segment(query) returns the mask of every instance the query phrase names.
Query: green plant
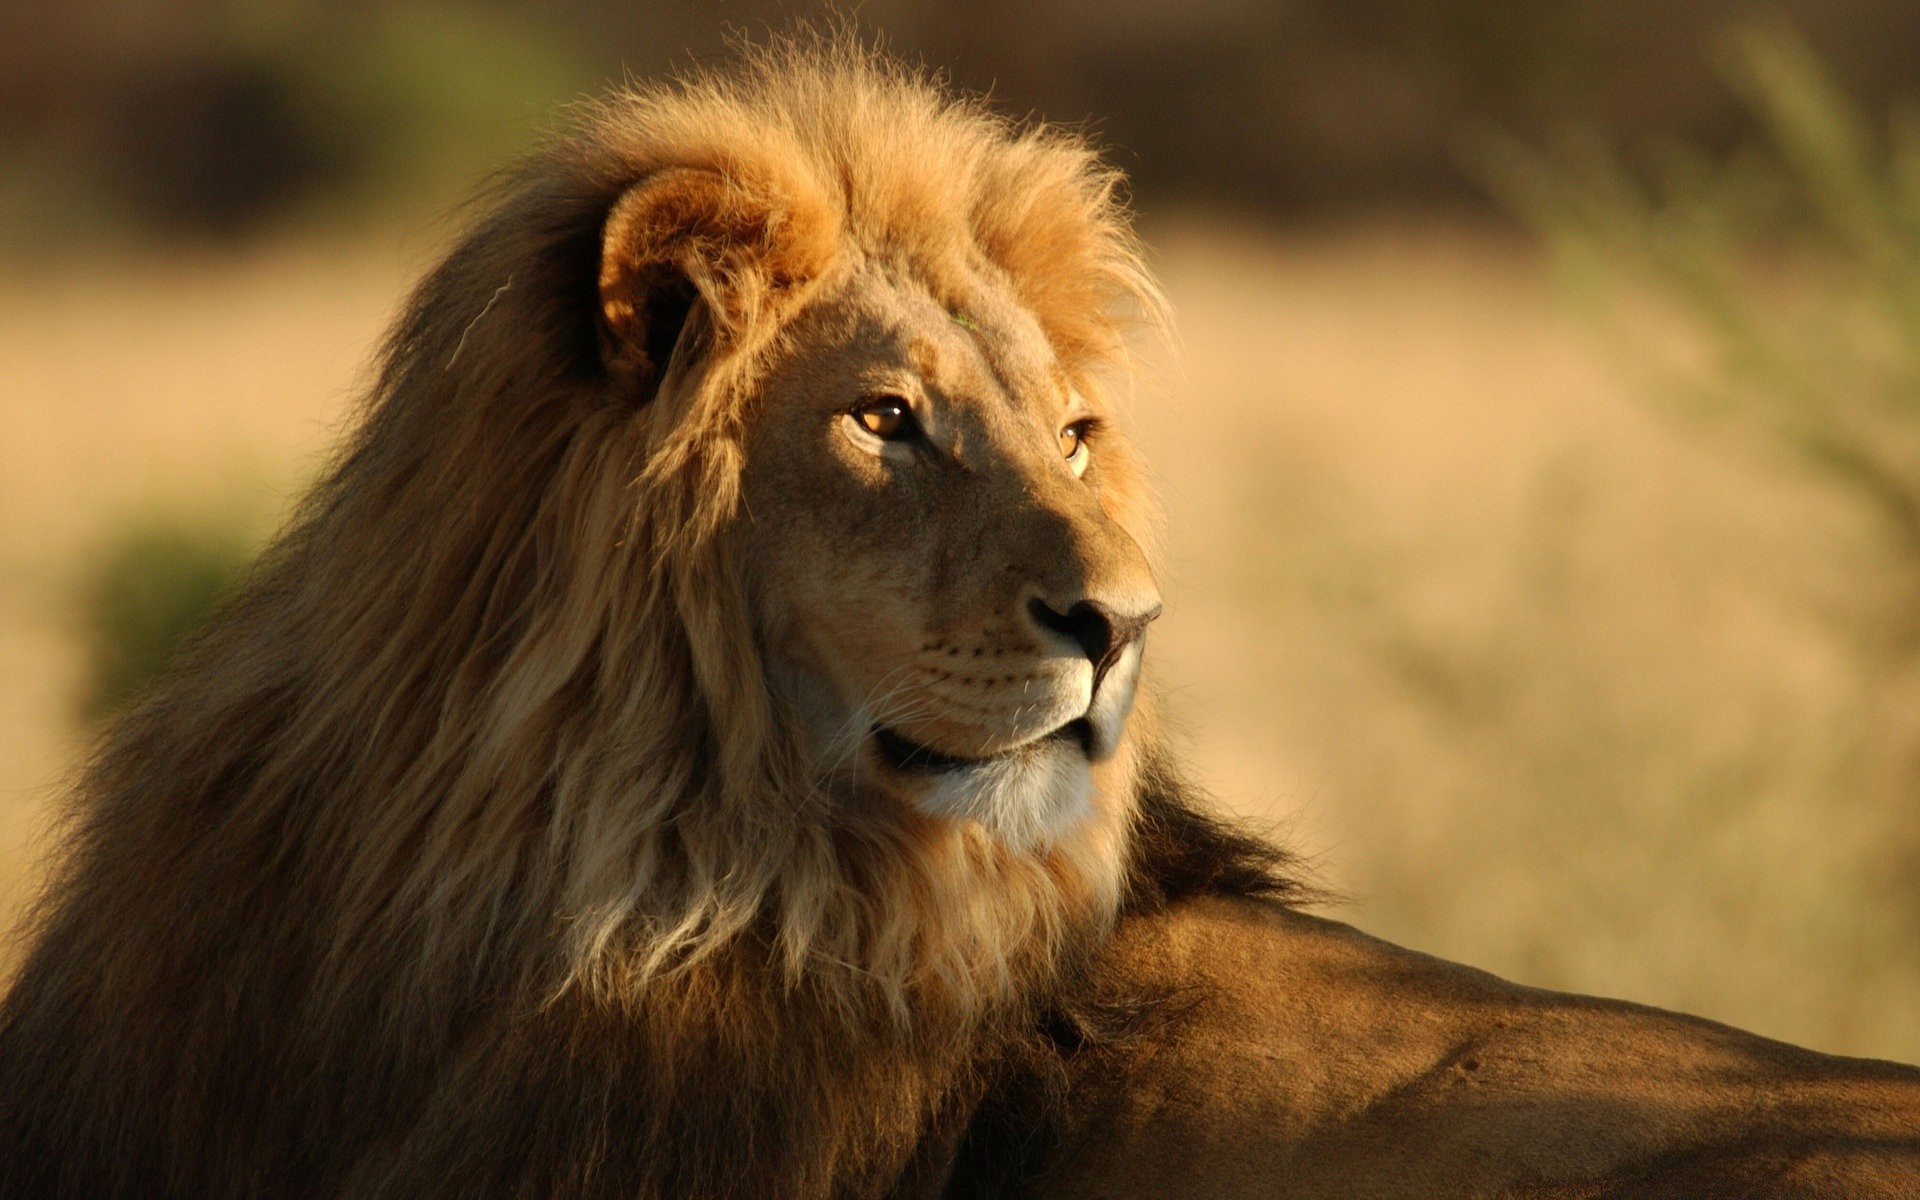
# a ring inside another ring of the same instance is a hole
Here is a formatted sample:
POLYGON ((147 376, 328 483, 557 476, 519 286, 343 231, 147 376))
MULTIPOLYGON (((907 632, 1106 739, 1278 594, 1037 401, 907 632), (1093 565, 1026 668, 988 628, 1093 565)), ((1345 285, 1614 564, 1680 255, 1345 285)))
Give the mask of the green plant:
POLYGON ((1849 102, 1796 34, 1777 26, 1747 28, 1728 39, 1723 60, 1727 77, 1747 104, 1760 137, 1743 149, 1718 156, 1678 144, 1658 147, 1637 170, 1595 140, 1572 140, 1544 155, 1508 139, 1487 139, 1477 148, 1482 175, 1542 236, 1570 292, 1602 318, 1624 362, 1656 367, 1655 388, 1691 399, 1697 412, 1790 451, 1882 516, 1910 564, 1920 564, 1920 122, 1904 112, 1882 127, 1849 102))
POLYGON ((115 531, 103 544, 86 574, 82 609, 91 670, 83 701, 85 715, 98 719, 123 707, 150 679, 163 670, 183 642, 200 629, 231 592, 252 561, 252 545, 237 521, 141 518, 115 531))
MULTIPOLYGON (((1828 818, 1854 809, 1911 810, 1913 748, 1920 743, 1909 700, 1920 671, 1920 621, 1913 601, 1920 578, 1920 119, 1908 111, 1877 121, 1849 100, 1799 36, 1778 25, 1740 30, 1726 41, 1721 64, 1753 118, 1754 137, 1744 147, 1717 155, 1683 145, 1664 145, 1634 165, 1590 137, 1542 155, 1510 139, 1489 139, 1480 145, 1483 174, 1540 235, 1567 291, 1612 341, 1612 361, 1640 374, 1637 391, 1680 401, 1727 440, 1774 448, 1810 468, 1891 535, 1868 586, 1892 599, 1853 627, 1858 674, 1850 714, 1823 737, 1837 767, 1823 810, 1828 818)), ((1734 781, 1723 812, 1759 811, 1754 799, 1779 778, 1777 754, 1755 743, 1718 773, 1734 781)), ((1896 831, 1870 869, 1900 881, 1909 913, 1920 914, 1920 840, 1896 831)))

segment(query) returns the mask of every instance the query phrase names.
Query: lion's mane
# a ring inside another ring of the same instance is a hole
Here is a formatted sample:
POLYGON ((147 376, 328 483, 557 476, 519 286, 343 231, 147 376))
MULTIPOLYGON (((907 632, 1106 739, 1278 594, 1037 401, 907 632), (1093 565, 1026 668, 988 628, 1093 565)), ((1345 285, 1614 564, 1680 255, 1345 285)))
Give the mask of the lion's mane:
MULTIPOLYGON (((1011 854, 980 833, 847 814, 816 793, 789 719, 770 698, 740 588, 717 545, 738 508, 743 403, 809 278, 855 237, 934 265, 963 247, 995 264, 1075 373, 1091 379, 1121 360, 1125 313, 1159 304, 1106 168, 1076 138, 1008 123, 858 49, 810 43, 757 52, 737 68, 629 91, 596 107, 501 185, 489 211, 415 292, 388 340, 360 430, 236 601, 171 674, 110 732, 78 786, 65 861, 32 930, 37 944, 0 1017, 0 1194, 24 1195, 860 1195, 890 1187, 916 1162, 937 1173, 1010 1048, 1034 1029, 1124 901, 1221 880, 1247 890, 1274 886, 1266 853, 1195 818, 1147 763, 1119 816, 1041 856, 1011 854), (726 335, 690 401, 671 413, 612 399, 596 283, 607 215, 635 182, 678 167, 718 171, 765 226, 718 269, 731 302, 709 314, 726 335)), ((1147 498, 1134 487, 1129 522, 1145 524, 1147 498)))

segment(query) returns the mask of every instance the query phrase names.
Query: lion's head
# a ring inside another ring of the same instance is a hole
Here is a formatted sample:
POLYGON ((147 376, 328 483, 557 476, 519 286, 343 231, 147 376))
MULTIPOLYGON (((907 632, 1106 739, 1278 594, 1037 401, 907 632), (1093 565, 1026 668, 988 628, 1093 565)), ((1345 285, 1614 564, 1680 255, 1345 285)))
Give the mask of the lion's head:
MULTIPOLYGON (((1121 751, 1147 627, 1160 605, 1141 547, 1139 487, 1100 389, 1098 354, 1060 352, 1016 275, 979 245, 974 209, 1004 202, 998 179, 913 176, 930 165, 894 163, 885 206, 817 179, 764 186, 744 165, 669 167, 639 181, 618 201, 606 226, 600 282, 610 383, 625 399, 655 407, 652 423, 671 445, 700 430, 710 440, 697 453, 734 463, 723 478, 678 478, 716 508, 725 587, 745 597, 744 619, 713 633, 720 653, 753 654, 780 717, 795 724, 814 787, 832 797, 829 808, 974 823, 1011 851, 1043 853, 1092 816, 1095 768, 1121 751), (759 360, 745 379, 730 358, 752 351, 759 360), (901 185, 913 185, 913 208, 899 207, 901 185), (744 336, 762 319, 764 347, 744 336)), ((779 144, 769 156, 817 169, 818 146, 779 144)), ((977 137, 993 128, 930 129, 977 137)))
POLYGON ((1146 630, 1160 603, 1143 551, 1148 509, 1108 394, 1122 376, 1120 321, 1158 299, 1110 193, 1114 181, 1081 146, 1056 134, 1022 133, 975 107, 954 105, 863 56, 760 58, 746 75, 631 98, 608 109, 592 133, 645 152, 602 226, 598 333, 608 398, 641 428, 639 484, 622 498, 668 518, 641 538, 657 558, 629 569, 673 586, 697 692, 729 769, 715 783, 743 821, 786 823, 776 858, 755 862, 732 833, 714 873, 749 879, 789 910, 781 924, 796 969, 821 939, 835 942, 829 957, 900 979, 933 967, 951 987, 1070 913, 1083 920, 1113 907, 1133 770, 1126 733, 1146 630), (851 913, 819 909, 833 894, 862 896, 866 944, 844 938, 851 913), (847 859, 871 858, 858 881, 846 877, 847 859))
MULTIPOLYGON (((632 91, 599 106, 506 184, 499 204, 421 287, 391 341, 366 426, 264 585, 289 601, 274 633, 309 707, 298 747, 385 800, 374 811, 323 814, 348 872, 336 952, 369 936, 438 939, 477 912, 523 911, 566 944, 552 986, 618 996, 751 937, 767 941, 788 976, 879 998, 899 1011, 916 987, 969 1007, 1113 912, 1121 888, 1136 758, 1127 732, 1146 628, 1160 604, 1145 556, 1150 504, 1112 410, 1127 370, 1123 327, 1160 303, 1113 191, 1117 179, 1074 137, 1016 126, 855 48, 789 45, 751 55, 743 67, 632 91)), ((434 973, 444 942, 431 940, 419 961, 434 973)))

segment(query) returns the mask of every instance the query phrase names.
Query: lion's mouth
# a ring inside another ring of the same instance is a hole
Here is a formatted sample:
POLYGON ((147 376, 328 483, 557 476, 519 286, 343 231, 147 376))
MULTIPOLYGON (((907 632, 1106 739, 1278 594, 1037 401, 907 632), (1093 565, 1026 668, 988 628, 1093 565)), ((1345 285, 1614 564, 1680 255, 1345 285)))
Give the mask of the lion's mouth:
POLYGON ((996 754, 979 757, 953 755, 915 742, 889 728, 876 727, 873 734, 874 742, 883 761, 894 770, 905 773, 942 774, 977 768, 991 763, 1025 755, 1037 747, 1056 741, 1073 741, 1084 754, 1091 758, 1095 733, 1090 721, 1082 716, 1046 734, 996 754))

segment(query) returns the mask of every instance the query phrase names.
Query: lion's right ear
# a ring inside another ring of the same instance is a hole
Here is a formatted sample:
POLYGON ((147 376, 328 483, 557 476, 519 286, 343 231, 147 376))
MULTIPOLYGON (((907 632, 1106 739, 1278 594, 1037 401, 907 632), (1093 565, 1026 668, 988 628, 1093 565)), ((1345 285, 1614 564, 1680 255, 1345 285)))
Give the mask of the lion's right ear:
POLYGON ((801 282, 819 272, 828 250, 821 221, 712 170, 673 167, 632 186, 613 206, 604 224, 599 282, 602 322, 602 350, 608 369, 618 378, 651 390, 663 377, 696 303, 705 307, 704 331, 717 341, 740 340, 801 282))

